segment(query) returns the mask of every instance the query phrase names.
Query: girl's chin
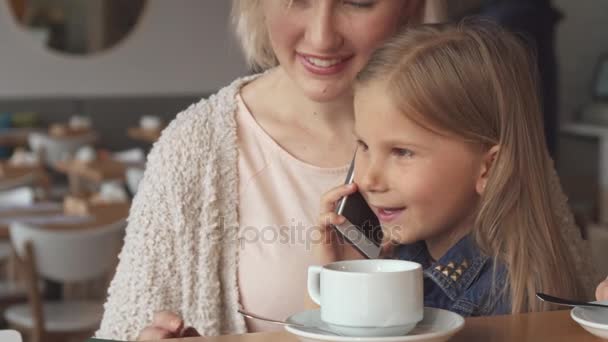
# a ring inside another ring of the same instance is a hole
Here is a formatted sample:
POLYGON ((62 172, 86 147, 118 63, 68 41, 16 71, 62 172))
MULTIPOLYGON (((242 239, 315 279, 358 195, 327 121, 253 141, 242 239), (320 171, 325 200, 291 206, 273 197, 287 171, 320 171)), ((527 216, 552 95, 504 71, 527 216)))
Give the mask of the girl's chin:
POLYGON ((409 244, 414 243, 418 241, 415 236, 412 235, 402 231, 400 231, 404 229, 403 227, 397 224, 398 225, 383 225, 383 231, 386 237, 390 238, 390 240, 396 243, 401 244, 409 244), (386 231, 393 231, 393 234, 387 234, 386 231))

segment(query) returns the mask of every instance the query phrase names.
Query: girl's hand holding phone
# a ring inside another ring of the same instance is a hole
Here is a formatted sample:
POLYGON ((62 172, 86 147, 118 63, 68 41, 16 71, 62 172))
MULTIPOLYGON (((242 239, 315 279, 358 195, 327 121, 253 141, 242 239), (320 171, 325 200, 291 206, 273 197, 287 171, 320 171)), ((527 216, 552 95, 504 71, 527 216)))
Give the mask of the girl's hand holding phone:
POLYGON ((357 185, 353 183, 350 184, 342 185, 332 189, 323 195, 321 199, 320 208, 321 213, 317 222, 317 228, 319 233, 315 235, 315 240, 312 244, 313 253, 319 264, 324 265, 336 261, 345 260, 364 259, 364 256, 358 251, 348 242, 340 236, 333 226, 344 223, 347 219, 343 216, 339 215, 335 212, 337 203, 342 197, 357 192, 357 185))

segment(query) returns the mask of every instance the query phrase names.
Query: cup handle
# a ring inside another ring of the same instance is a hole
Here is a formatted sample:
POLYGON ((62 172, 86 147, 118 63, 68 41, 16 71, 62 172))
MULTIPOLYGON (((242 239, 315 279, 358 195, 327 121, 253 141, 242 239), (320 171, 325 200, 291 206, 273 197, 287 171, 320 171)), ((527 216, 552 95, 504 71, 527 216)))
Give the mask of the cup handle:
POLYGON ((310 266, 308 269, 308 284, 307 282, 308 293, 310 297, 317 305, 321 306, 320 279, 322 268, 321 266, 310 266))

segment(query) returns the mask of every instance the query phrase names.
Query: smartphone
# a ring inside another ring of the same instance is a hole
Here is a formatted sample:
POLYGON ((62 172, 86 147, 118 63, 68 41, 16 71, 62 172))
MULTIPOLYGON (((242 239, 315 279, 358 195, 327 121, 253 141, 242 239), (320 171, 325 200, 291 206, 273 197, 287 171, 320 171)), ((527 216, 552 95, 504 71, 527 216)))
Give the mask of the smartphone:
MULTIPOLYGON (((336 209, 336 213, 345 217, 346 221, 345 223, 335 226, 336 230, 341 233, 342 236, 365 256, 370 259, 376 259, 380 257, 381 247, 383 236, 381 225, 378 219, 363 197, 358 191, 352 194, 344 197, 338 202, 336 209)), ((349 184, 354 181, 355 158, 353 158, 346 179, 345 184, 349 184)))

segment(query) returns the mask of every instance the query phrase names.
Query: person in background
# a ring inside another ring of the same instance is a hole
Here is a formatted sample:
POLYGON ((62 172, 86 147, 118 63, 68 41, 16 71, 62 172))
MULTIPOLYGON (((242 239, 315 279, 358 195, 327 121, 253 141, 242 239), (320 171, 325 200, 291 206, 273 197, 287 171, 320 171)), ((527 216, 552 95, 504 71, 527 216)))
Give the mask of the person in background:
POLYGON ((509 30, 520 35, 528 45, 531 51, 535 51, 538 68, 540 72, 540 88, 542 92, 543 118, 545 135, 548 151, 555 161, 558 156, 557 150, 558 122, 558 70, 555 46, 556 26, 563 16, 552 4, 552 0, 466 0, 459 4, 450 4, 452 10, 451 16, 456 19, 468 16, 476 16, 492 20, 509 30))
MULTIPOLYGON (((355 184, 339 187, 327 193, 321 202, 322 212, 318 224, 330 230, 330 224, 342 224, 346 219, 334 213, 335 203, 342 197, 359 190, 377 216, 388 239, 397 244, 393 257, 420 263, 424 271, 424 306, 451 310, 465 316, 480 316, 548 310, 552 307, 538 300, 534 293, 543 292, 566 298, 584 299, 585 295, 572 252, 568 247, 573 241, 565 240, 560 231, 561 209, 550 199, 552 163, 544 141, 540 100, 537 94, 536 67, 526 48, 518 38, 492 23, 466 22, 456 25, 427 25, 410 29, 390 42, 376 53, 359 76, 355 88, 355 133, 359 144, 355 165, 355 184)), ((321 264, 337 260, 330 239, 318 253, 321 264)))
POLYGON ((148 156, 147 167, 131 209, 125 240, 116 274, 110 286, 103 319, 96 337, 123 340, 155 340, 182 336, 230 334, 263 331, 278 327, 244 319, 236 310, 242 308, 270 317, 283 318, 305 308, 301 293, 306 285, 306 269, 314 261, 309 247, 318 209, 318 199, 326 189, 344 179, 355 147, 351 132, 353 125, 352 82, 377 47, 404 27, 421 23, 426 17, 441 15, 440 0, 233 0, 235 27, 251 67, 264 73, 240 79, 182 112, 164 131, 148 156))

